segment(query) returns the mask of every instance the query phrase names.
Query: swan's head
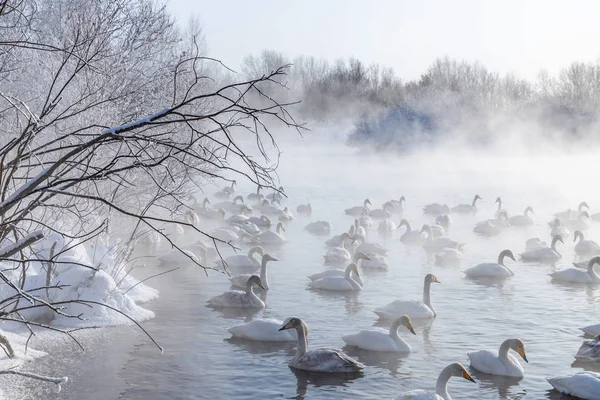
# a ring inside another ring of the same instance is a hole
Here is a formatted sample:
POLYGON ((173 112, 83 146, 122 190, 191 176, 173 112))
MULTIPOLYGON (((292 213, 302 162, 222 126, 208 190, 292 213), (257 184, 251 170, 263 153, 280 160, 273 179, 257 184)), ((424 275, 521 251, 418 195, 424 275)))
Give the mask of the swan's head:
POLYGON ((277 261, 279 260, 275 258, 269 254, 263 254, 262 258, 263 262, 273 261, 277 261))
POLYGON ((422 233, 423 232, 428 232, 426 233, 431 234, 431 228, 428 224, 424 224, 422 227, 420 232, 422 233))
POLYGON ((284 320, 284 325, 277 331, 281 331, 289 329, 294 329, 303 325, 305 325, 304 321, 302 321, 302 319, 296 317, 287 318, 285 322, 284 320))
POLYGON ((232 187, 235 187, 237 184, 236 180, 232 180, 232 187))
POLYGON ((499 254, 498 260, 500 261, 497 263, 503 265, 503 261, 504 257, 508 257, 509 258, 516 262, 515 258, 511 250, 508 249, 504 250, 499 254))
POLYGON ((578 239, 583 240, 584 238, 584 236, 582 232, 578 230, 577 229, 574 233, 574 238, 573 242, 576 242, 577 240, 578 239))
POLYGON ((591 258, 588 263, 588 267, 591 267, 595 265, 596 264, 600 264, 600 256, 596 256, 592 258, 591 258))
POLYGON ((399 200, 400 203, 405 202, 406 202, 405 196, 401 196, 399 200))
POLYGON ((406 219, 402 219, 399 224, 397 228, 398 229, 403 226, 409 226, 409 224, 407 220, 406 219))
POLYGON ((247 285, 252 286, 250 285, 255 284, 261 288, 261 289, 266 290, 263 285, 261 280, 259 276, 255 275, 253 275, 248 279, 247 284, 247 285))
POLYGON ((559 241, 564 244, 564 242, 562 236, 557 234, 557 235, 554 236, 552 242, 553 243, 559 242, 559 241))
POLYGON ((244 198, 240 195, 239 195, 235 197, 232 202, 235 203, 239 200, 240 201, 242 202, 240 203, 244 203, 244 198))
POLYGON ((366 206, 368 203, 368 205, 372 205, 371 201, 369 200, 371 199, 366 198, 368 199, 365 199, 363 204, 366 206))
POLYGON ((497 200, 496 198, 495 203, 501 203, 501 197, 497 197, 497 200))
POLYGON ((431 274, 427 274, 425 278, 426 283, 427 282, 430 282, 441 283, 435 275, 431 274))
POLYGON ((528 359, 527 359, 525 351, 523 342, 519 339, 512 339, 510 343, 510 348, 516 352, 522 357, 524 361, 528 363, 528 359))
POLYGON ((261 255, 262 256, 264 256, 264 251, 262 247, 260 246, 255 246, 257 247, 253 247, 249 250, 249 254, 252 254, 257 253, 261 255))
POLYGON ((527 213, 528 212, 534 213, 534 211, 532 207, 531 206, 527 206, 524 212, 525 216, 527 213))
POLYGON ((285 232, 286 231, 284 227, 282 222, 279 222, 276 227, 276 231, 280 231, 280 230, 285 232))
POLYGON ((370 260, 370 258, 363 252, 359 252, 361 251, 357 252, 356 251, 355 258, 358 260, 362 259, 366 260, 370 260))
POLYGON ((288 212, 288 210, 289 212, 288 207, 284 207, 283 211, 286 212, 288 212))
POLYGON ((477 193, 474 198, 476 200, 482 200, 482 199, 477 193))
POLYGON ((359 277, 360 277, 359 270, 358 271, 358 266, 354 263, 350 263, 346 268, 347 272, 349 270, 354 273, 359 277))
POLYGON ((450 364, 447 368, 448 370, 449 368, 450 375, 456 377, 461 377, 472 382, 476 382, 470 375, 467 371, 463 365, 457 362, 457 363, 450 364))
POLYGON ((268 200, 266 199, 264 199, 261 204, 261 206, 269 206, 270 204, 268 200))
POLYGON ((253 211, 253 209, 248 206, 244 205, 243 207, 242 205, 241 211, 242 213, 246 212, 250 212, 249 213, 253 211))
POLYGON ((284 186, 279 186, 278 191, 283 192, 285 192, 284 188, 282 187, 284 186))
POLYGON ((208 198, 204 198, 203 203, 204 204, 210 204, 210 200, 208 198))
POLYGON ((342 233, 340 237, 340 241, 343 242, 346 240, 353 240, 352 236, 349 233, 345 232, 343 233, 342 233))
POLYGON ((590 219, 589 213, 586 211, 582 211, 579 216, 579 220, 583 220, 584 217, 588 219, 590 219))
POLYGON ((590 208, 588 204, 586 204, 588 203, 584 201, 579 204, 578 209, 580 211, 582 211, 583 207, 586 207, 588 209, 590 208))
POLYGON ((416 332, 415 332, 410 319, 407 315, 402 315, 395 320, 395 324, 399 326, 405 326, 412 334, 416 335, 416 332))

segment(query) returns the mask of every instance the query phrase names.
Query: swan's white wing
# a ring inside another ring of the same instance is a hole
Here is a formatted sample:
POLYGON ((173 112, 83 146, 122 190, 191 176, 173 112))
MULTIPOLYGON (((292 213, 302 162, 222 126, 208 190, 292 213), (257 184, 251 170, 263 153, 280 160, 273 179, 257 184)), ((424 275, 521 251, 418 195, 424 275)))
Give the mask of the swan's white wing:
MULTIPOLYGON (((227 262, 227 267, 246 268, 259 268, 261 264, 258 264, 246 255, 233 255, 225 258, 226 264, 227 262)), ((219 266, 223 266, 223 260, 217 260, 216 263, 219 266)))
POLYGON ((229 291, 217 296, 216 296, 208 300, 208 304, 218 307, 224 307, 247 308, 264 308, 264 304, 259 298, 257 302, 255 302, 245 292, 241 291, 229 291))
POLYGON ((480 277, 499 278, 512 276, 511 275, 510 271, 505 267, 496 263, 483 263, 468 269, 464 271, 467 277, 473 278, 480 277))
POLYGON ((345 270, 337 269, 330 269, 319 273, 313 274, 308 276, 309 279, 313 281, 329 276, 340 276, 344 277, 345 275, 345 270))
POLYGON ((349 345, 354 346, 362 349, 374 351, 410 351, 410 347, 401 348, 390 336, 388 332, 373 330, 363 330, 356 334, 345 335, 341 338, 349 345))
POLYGON ((559 392, 590 400, 600 400, 600 374, 593 372, 585 371, 587 372, 579 372, 574 374, 547 379, 548 382, 559 392))
POLYGON ((322 278, 311 282, 309 282, 309 286, 314 289, 320 289, 336 291, 350 291, 356 289, 346 280, 345 276, 326 276, 322 278))
POLYGON ((228 331, 235 337, 258 341, 297 341, 296 330, 290 330, 278 331, 283 324, 282 321, 271 319, 264 319, 262 320, 255 320, 248 323, 228 328, 228 331))
POLYGON ((510 354, 507 355, 511 363, 509 365, 505 365, 498 357, 498 353, 494 351, 484 350, 479 351, 471 352, 467 353, 471 366, 482 372, 490 374, 517 377, 522 377, 524 373, 522 368, 516 358, 510 354))
POLYGON ((436 392, 417 389, 419 390, 415 390, 408 392, 406 392, 395 398, 395 400, 445 400, 440 396, 435 393, 436 392))
POLYGON ((293 364, 294 367, 305 370, 329 372, 354 372, 364 368, 364 365, 343 353, 343 352, 331 349, 317 349, 308 352, 293 364))
POLYGON ((421 301, 415 300, 409 300, 405 301, 401 300, 397 300, 389 304, 376 309, 374 312, 382 318, 386 318, 391 319, 405 314, 412 318, 430 318, 434 317, 433 311, 421 301))
POLYGON ((584 359, 596 361, 600 356, 600 345, 598 341, 591 339, 593 340, 585 340, 578 350, 578 351, 575 357, 578 359, 584 359))
POLYGON ((570 268, 563 270, 559 271, 549 274, 552 278, 558 281, 580 283, 589 283, 593 282, 593 281, 586 269, 585 270, 574 268, 570 268))

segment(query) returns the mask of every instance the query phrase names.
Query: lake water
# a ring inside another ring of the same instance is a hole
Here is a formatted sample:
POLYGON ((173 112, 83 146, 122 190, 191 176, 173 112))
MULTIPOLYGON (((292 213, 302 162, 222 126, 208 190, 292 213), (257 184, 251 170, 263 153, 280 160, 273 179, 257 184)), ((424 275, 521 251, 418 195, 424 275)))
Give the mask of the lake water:
MULTIPOLYGON (((524 341, 529 363, 522 362, 526 377, 519 381, 499 379, 473 372, 476 384, 455 377, 449 384, 449 394, 458 399, 561 399, 544 379, 582 369, 572 358, 582 341, 581 327, 600 322, 599 290, 592 287, 551 284, 549 273, 569 266, 575 259, 571 237, 557 247, 564 256, 557 266, 505 261, 516 275, 500 283, 486 284, 465 279, 461 271, 482 262, 495 262, 500 251, 507 248, 516 254, 524 251, 526 238, 537 237, 550 241, 548 223, 553 213, 587 201, 596 213, 600 207, 600 194, 593 183, 599 181, 591 155, 573 156, 550 155, 531 157, 525 154, 496 156, 446 149, 401 158, 389 155, 368 155, 313 135, 303 140, 292 138, 280 141, 283 152, 278 174, 289 198, 283 201, 295 215, 295 220, 286 224, 286 245, 267 251, 280 261, 269 263, 269 280, 271 287, 266 300, 267 309, 252 313, 223 312, 206 306, 206 300, 231 288, 227 276, 212 272, 208 277, 191 264, 147 283, 160 290, 160 298, 146 305, 156 313, 156 318, 142 324, 166 350, 162 356, 150 342, 140 335, 138 344, 87 356, 87 360, 117 357, 107 368, 80 369, 86 363, 85 356, 71 355, 79 361, 64 363, 54 356, 53 367, 65 375, 75 375, 58 398, 187 399, 348 399, 388 399, 410 389, 434 389, 438 374, 447 364, 458 361, 468 367, 467 352, 482 349, 496 350, 504 339, 518 337, 524 341), (364 273, 365 286, 361 292, 345 295, 307 290, 308 275, 324 270, 325 238, 309 234, 304 228, 309 221, 326 220, 332 224, 331 236, 347 230, 354 220, 342 211, 369 198, 378 209, 384 201, 406 196, 405 217, 415 229, 434 220, 422 214, 422 206, 433 201, 447 204, 470 203, 476 193, 482 197, 477 216, 454 215, 449 237, 466 244, 462 265, 455 267, 438 267, 422 248, 406 246, 399 241, 403 229, 389 235, 379 234, 376 225, 369 231, 369 239, 391 248, 388 254, 389 271, 364 273), (273 344, 232 340, 226 328, 258 318, 283 318, 299 316, 309 325, 309 348, 325 347, 340 348, 367 365, 363 375, 353 379, 324 375, 309 375, 291 370, 287 364, 295 352, 295 344, 273 344), (417 336, 400 328, 400 334, 414 350, 408 356, 378 355, 346 349, 340 336, 380 325, 373 310, 396 299, 422 299, 423 279, 427 273, 434 273, 442 283, 432 285, 432 302, 439 316, 427 322, 413 321, 417 336), (473 234, 474 223, 494 217, 496 197, 501 195, 511 215, 520 214, 528 204, 534 208, 534 226, 526 230, 510 229, 491 239, 473 234), (119 392, 92 396, 80 391, 101 379, 116 383, 119 392), (296 215, 296 205, 310 202, 314 208, 312 217, 296 215)), ((121 341, 131 328, 120 328, 106 334, 109 341, 121 341)), ((149 265, 142 275, 148 276, 172 266, 149 265)), ((588 230, 588 239, 600 239, 600 223, 588 230)), ((255 190, 246 185, 237 190, 245 195, 255 190)), ((209 195, 218 189, 208 188, 209 195)))

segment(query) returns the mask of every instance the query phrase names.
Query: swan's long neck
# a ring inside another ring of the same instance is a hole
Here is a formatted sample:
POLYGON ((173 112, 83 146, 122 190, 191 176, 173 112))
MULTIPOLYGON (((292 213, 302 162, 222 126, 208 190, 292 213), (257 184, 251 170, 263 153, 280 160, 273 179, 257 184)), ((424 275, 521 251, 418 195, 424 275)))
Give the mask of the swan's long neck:
POLYGON ((551 244, 551 249, 555 251, 556 253, 560 255, 561 254, 557 251, 556 247, 556 243, 559 241, 557 239, 553 239, 552 243, 551 244))
POLYGON ((475 209, 476 207, 476 205, 477 197, 474 197, 473 202, 472 200, 472 205, 475 209))
POLYGON ((406 234, 409 234, 411 231, 411 227, 409 222, 407 221, 405 222, 406 230, 406 234))
POLYGON ((276 233, 280 235, 282 234, 282 228, 283 228, 281 224, 278 224, 276 228, 276 233))
POLYGON ((257 303, 261 301, 259 297, 254 293, 253 288, 253 282, 249 281, 246 286, 246 294, 251 298, 254 303, 257 303))
POLYGON ((394 321, 390 328, 389 333, 390 337, 395 341, 403 341, 401 337, 399 336, 398 331, 399 328, 401 323, 399 323, 401 322, 397 320, 395 321, 394 321))
POLYGON ((437 380, 436 385, 436 394, 440 396, 445 400, 451 400, 451 398, 447 391, 447 384, 452 375, 450 369, 450 365, 442 370, 437 380))
POLYGON ((498 355, 499 359, 505 363, 510 363, 510 361, 508 357, 508 351, 509 353, 511 343, 510 340, 505 340, 501 345, 499 349, 498 355))
POLYGON ((263 257, 261 264, 260 278, 265 289, 269 289, 268 279, 267 272, 267 264, 268 260, 263 257))
POLYGON ((425 281, 424 288, 423 297, 423 301, 433 312, 435 316, 437 314, 431 304, 430 293, 431 280, 427 279, 425 281))
POLYGON ((600 277, 596 272, 594 268, 596 264, 594 263, 590 263, 588 266, 588 273, 596 282, 600 281, 600 277))
POLYGON ((360 289, 361 287, 359 283, 353 278, 353 267, 347 267, 346 271, 345 272, 345 277, 346 281, 348 281, 354 289, 360 289))
POLYGON ((297 349, 295 357, 295 361, 299 359, 307 352, 308 343, 307 334, 307 329, 306 324, 302 322, 302 323, 297 325, 295 329, 297 333, 297 349))
POLYGON ((500 212, 502 206, 501 204, 502 202, 500 198, 498 201, 498 207, 497 212, 500 212))

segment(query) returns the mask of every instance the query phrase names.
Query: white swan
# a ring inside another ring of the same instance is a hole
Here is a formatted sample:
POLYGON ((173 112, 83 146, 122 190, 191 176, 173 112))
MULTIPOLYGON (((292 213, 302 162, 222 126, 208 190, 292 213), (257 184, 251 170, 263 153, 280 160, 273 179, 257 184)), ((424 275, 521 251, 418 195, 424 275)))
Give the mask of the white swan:
POLYGON ((341 247, 345 240, 350 240, 352 239, 351 235, 347 232, 341 233, 343 234, 333 236, 325 241, 326 246, 331 247, 341 247))
POLYGON ((207 251, 205 247, 196 243, 189 246, 180 249, 175 249, 165 254, 158 256, 157 258, 160 262, 164 264, 171 263, 177 264, 178 263, 188 263, 194 261, 200 263, 206 259, 206 255, 207 251))
POLYGON ((283 211, 279 217, 279 221, 292 221, 294 218, 293 214, 289 211, 288 207, 284 207, 283 211))
POLYGON ((423 210, 425 214, 436 216, 438 215, 449 214, 451 211, 448 205, 444 204, 437 203, 433 203, 425 206, 424 206, 423 210))
POLYGON ((588 204, 584 201, 584 202, 579 203, 577 211, 569 209, 566 210, 561 212, 555 213, 554 216, 559 219, 564 220, 576 219, 584 210, 582 209, 585 207, 589 209, 589 208, 588 204))
POLYGON ((512 355, 507 352, 512 349, 522 357, 525 362, 528 362, 525 351, 523 342, 519 339, 506 339, 501 345, 498 352, 483 350, 467 353, 471 367, 488 374, 522 378, 524 375, 524 371, 518 360, 512 355))
POLYGON ((587 371, 583 371, 567 375, 551 378, 547 378, 548 383, 557 391, 566 394, 579 398, 589 400, 600 400, 600 374, 595 372, 587 371))
POLYGON ((528 251, 536 249, 548 247, 548 243, 544 241, 537 237, 534 238, 531 238, 526 241, 526 251, 528 251))
POLYGON ((401 394, 394 400, 452 400, 448 392, 447 387, 448 382, 451 377, 461 377, 475 383, 475 381, 460 363, 453 363, 444 368, 437 379, 435 391, 415 390, 401 394))
MULTIPOLYGON (((312 281, 313 281, 329 276, 338 276, 345 277, 346 273, 346 269, 329 269, 322 272, 310 275, 307 277, 312 281)), ((365 254, 361 252, 356 252, 352 259, 352 263, 357 263, 361 260, 369 260, 369 257, 365 254)), ((354 276, 354 280, 362 286, 364 285, 364 283, 359 275, 354 276)))
POLYGON ((435 264, 440 266, 451 265, 456 265, 461 263, 463 255, 458 249, 452 248, 444 248, 435 254, 435 264))
MULTIPOLYGON (((262 257, 260 275, 260 277, 264 290, 269 290, 269 286, 267 272, 267 263, 270 261, 278 261, 277 259, 268 254, 264 254, 262 257)), ((253 274, 241 274, 243 275, 232 276, 230 279, 231 285, 234 287, 238 287, 242 288, 246 286, 248 280, 253 274)))
POLYGON ((223 208, 215 209, 209 208, 199 214, 200 217, 204 219, 215 220, 223 220, 225 216, 226 212, 223 208))
POLYGON ((237 227, 238 227, 243 230, 247 233, 251 235, 256 235, 260 233, 261 232, 260 228, 256 225, 248 221, 241 223, 232 224, 232 226, 237 227))
POLYGON ((588 340, 584 340, 584 341, 578 350, 575 358, 579 360, 590 361, 596 361, 600 360, 600 335, 596 335, 593 339, 588 340))
POLYGON ((356 334, 345 335, 341 337, 348 345, 371 351, 394 352, 398 352, 407 353, 411 352, 411 348, 409 344, 404 341, 398 334, 398 330, 400 326, 405 326, 414 336, 416 334, 413 328, 409 317, 403 314, 393 322, 388 332, 384 332, 380 330, 363 330, 356 334))
POLYGON ((573 220, 565 220, 561 222, 564 226, 574 231, 577 230, 583 231, 589 229, 591 225, 590 222, 591 221, 589 215, 587 211, 582 211, 579 215, 577 219, 573 220))
POLYGON ((498 207, 494 215, 497 219, 499 217, 500 213, 504 212, 508 218, 508 213, 506 210, 502 209, 502 201, 501 197, 497 197, 497 198, 494 203, 498 203, 498 207))
POLYGON ((358 282, 353 279, 352 274, 360 277, 356 263, 350 263, 346 268, 344 276, 328 276, 309 282, 309 288, 316 289, 334 291, 359 291, 363 288, 358 282))
POLYGON ((240 195, 235 197, 232 201, 225 201, 213 204, 213 207, 217 209, 222 207, 226 211, 232 213, 237 214, 245 212, 251 212, 252 208, 244 204, 243 196, 240 195), (240 201, 240 203, 236 202, 240 201))
POLYGON ((259 209, 261 213, 269 215, 278 216, 282 214, 283 210, 273 205, 269 201, 269 200, 264 199, 259 209))
POLYGON ((363 235, 354 235, 352 242, 358 242, 360 243, 356 249, 356 251, 360 251, 366 253, 373 252, 381 255, 385 255, 389 250, 388 248, 384 246, 374 242, 368 242, 363 235))
POLYGON ((287 240, 283 237, 282 232, 286 231, 283 226, 282 222, 279 222, 276 227, 276 232, 268 231, 263 232, 257 235, 251 237, 251 242, 259 243, 265 245, 280 245, 285 244, 287 240))
POLYGON ((435 238, 444 236, 449 228, 450 224, 450 217, 447 215, 440 215, 435 218, 435 222, 434 225, 430 225, 433 237, 435 238))
POLYGON ((362 226, 360 218, 356 218, 354 222, 354 232, 352 235, 352 236, 357 235, 362 235, 366 237, 366 232, 365 227, 362 226))
POLYGON ((376 209, 370 210, 368 214, 371 218, 380 219, 384 219, 391 218, 392 216, 393 206, 388 202, 387 202, 383 204, 383 208, 381 209, 376 209))
POLYGON ((329 349, 320 349, 308 351, 308 341, 307 337, 308 331, 308 326, 302 319, 295 317, 291 317, 287 323, 280 328, 280 330, 295 329, 298 337, 298 347, 295 355, 289 363, 291 367, 303 370, 320 372, 343 373, 357 372, 364 368, 364 365, 348 356, 339 350, 329 349))
POLYGON ((595 241, 591 240, 585 240, 582 232, 578 230, 574 232, 574 243, 578 238, 580 239, 575 246, 575 252, 579 254, 600 254, 600 246, 595 241))
POLYGON ((280 332, 279 328, 285 323, 289 322, 289 318, 282 322, 275 319, 264 319, 256 320, 240 325, 228 328, 227 330, 231 333, 233 337, 249 340, 258 341, 276 342, 289 341, 297 341, 297 335, 295 331, 285 330, 280 332))
POLYGON ((520 254, 521 258, 525 261, 537 261, 552 262, 556 261, 562 257, 560 253, 556 249, 556 243, 559 241, 564 244, 561 235, 555 235, 551 243, 551 247, 547 247, 530 250, 520 254))
POLYGON ((348 262, 352 258, 351 254, 345 247, 346 240, 352 239, 348 233, 344 233, 338 237, 337 247, 336 245, 328 249, 327 253, 324 256, 324 263, 327 265, 342 265, 348 262))
POLYGON ((392 232, 396 230, 397 228, 394 222, 390 219, 383 219, 385 220, 381 220, 378 226, 378 231, 381 232, 392 232))
POLYGON ((261 228, 270 228, 271 224, 271 220, 266 215, 262 215, 259 217, 254 216, 249 218, 248 221, 256 225, 261 228))
POLYGON ((413 300, 396 300, 384 306, 378 308, 373 312, 376 314, 382 319, 394 319, 405 314, 414 319, 434 318, 437 315, 431 304, 430 297, 430 286, 432 282, 441 283, 433 274, 426 274, 424 281, 423 301, 413 300))
POLYGON ((422 226, 421 232, 426 232, 427 234, 426 240, 423 244, 423 248, 428 251, 434 251, 436 252, 444 248, 455 248, 461 251, 464 246, 464 244, 456 242, 448 238, 444 237, 434 238, 431 232, 431 227, 426 224, 422 226))
POLYGON ((259 277, 253 274, 248 280, 246 286, 246 291, 237 291, 239 290, 228 291, 220 295, 214 297, 208 300, 208 304, 215 307, 240 308, 258 308, 262 309, 265 308, 265 303, 253 292, 253 285, 255 284, 264 290, 262 283, 259 277))
POLYGON ((523 215, 516 215, 509 218, 509 222, 511 226, 524 227, 528 227, 532 225, 533 225, 533 221, 529 215, 528 214, 529 212, 534 213, 532 207, 528 206, 525 210, 523 215))
POLYGON ((388 268, 387 258, 379 254, 372 252, 367 252, 366 255, 369 259, 362 259, 360 262, 360 266, 364 269, 368 269, 373 270, 371 269, 387 270, 388 268))
POLYGON ((195 196, 191 196, 194 202, 192 206, 193 210, 198 214, 203 214, 207 209, 208 211, 210 202, 208 198, 204 198, 202 204, 198 203, 197 199, 195 196))
POLYGON ((425 242, 426 238, 422 235, 420 231, 412 231, 410 224, 406 219, 402 219, 399 224, 397 229, 403 226, 407 227, 405 233, 401 236, 400 241, 406 244, 422 244, 425 242))
POLYGON ((310 216, 312 213, 312 207, 310 203, 309 203, 305 205, 298 205, 296 209, 296 211, 300 214, 305 214, 310 216))
POLYGON ((369 198, 365 199, 362 206, 357 206, 349 208, 344 210, 345 214, 350 215, 356 217, 360 216, 363 212, 365 208, 366 209, 368 214, 369 209, 367 205, 372 205, 370 200, 368 199, 369 198))
POLYGON ((455 213, 464 214, 473 214, 477 213, 478 209, 477 210, 476 204, 477 200, 479 200, 482 198, 477 194, 476 194, 472 202, 472 204, 460 204, 454 207, 452 207, 451 211, 455 213))
POLYGON ((329 222, 325 221, 315 221, 317 222, 312 222, 306 225, 305 229, 310 232, 312 233, 319 234, 325 234, 329 233, 331 229, 331 225, 329 222))
POLYGON ((474 228, 473 227, 473 232, 486 236, 490 237, 499 235, 501 233, 501 229, 495 225, 493 224, 488 220, 484 221, 476 224, 474 228))
POLYGON ((583 270, 578 268, 570 268, 549 274, 553 280, 564 282, 579 283, 592 283, 596 284, 600 283, 600 276, 595 272, 594 268, 595 264, 600 264, 600 256, 596 256, 589 261, 587 270, 583 270))
POLYGON ((259 198, 260 194, 261 186, 258 185, 257 188, 256 193, 251 193, 246 196, 247 199, 250 200, 255 200, 259 198))
POLYGON ((549 223, 549 224, 552 228, 551 232, 551 236, 554 237, 555 235, 559 235, 564 238, 568 238, 571 234, 571 230, 570 229, 566 227, 561 225, 561 221, 558 219, 556 219, 549 223))
POLYGON ((251 248, 246 255, 235 255, 226 257, 224 260, 216 260, 216 266, 220 267, 247 268, 259 268, 261 264, 254 256, 255 252, 263 256, 264 252, 263 248, 259 246, 251 248))
POLYGON ((358 218, 359 224, 359 225, 365 229, 367 229, 373 226, 373 221, 371 217, 367 214, 367 210, 365 208, 363 212, 358 218))
POLYGON ((231 186, 229 187, 225 187, 218 192, 214 193, 214 197, 219 198, 229 198, 235 191, 236 180, 232 180, 231 182, 231 186))
POLYGON ((281 194, 286 192, 282 186, 279 186, 277 190, 274 190, 274 192, 266 196, 266 199, 273 201, 279 201, 283 200, 284 196, 285 195, 281 194))
POLYGON ((402 214, 404 210, 403 206, 403 202, 407 201, 406 200, 404 196, 401 196, 399 200, 397 200, 393 199, 389 201, 392 207, 392 213, 397 214, 402 214))
POLYGON ((514 261, 515 261, 514 255, 509 249, 501 251, 498 257, 497 263, 483 263, 476 266, 463 271, 467 278, 504 278, 509 277, 515 275, 509 268, 504 265, 504 258, 508 257, 514 261))

